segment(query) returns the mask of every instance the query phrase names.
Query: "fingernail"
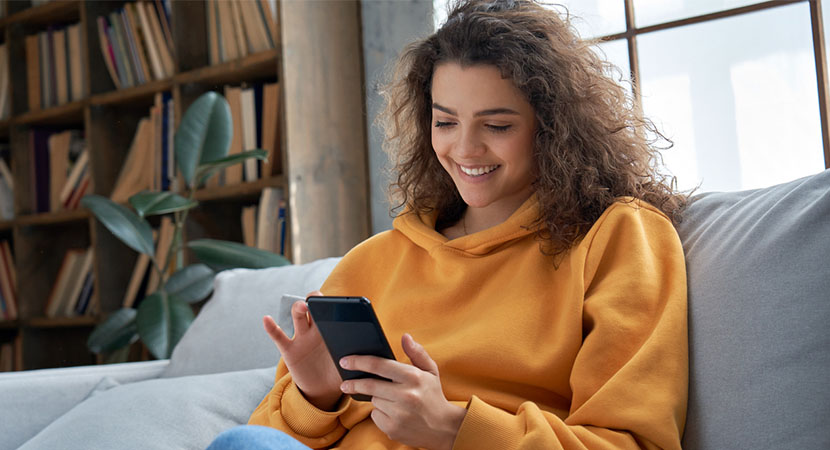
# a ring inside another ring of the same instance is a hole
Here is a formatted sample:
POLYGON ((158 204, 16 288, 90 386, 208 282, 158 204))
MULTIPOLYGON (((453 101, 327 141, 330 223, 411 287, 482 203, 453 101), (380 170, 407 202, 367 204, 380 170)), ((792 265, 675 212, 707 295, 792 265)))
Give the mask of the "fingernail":
POLYGON ((344 368, 349 368, 350 362, 348 358, 346 357, 342 358, 341 357, 340 364, 343 369, 344 368))
POLYGON ((344 393, 350 393, 350 383, 346 382, 343 382, 341 385, 341 391, 344 393))

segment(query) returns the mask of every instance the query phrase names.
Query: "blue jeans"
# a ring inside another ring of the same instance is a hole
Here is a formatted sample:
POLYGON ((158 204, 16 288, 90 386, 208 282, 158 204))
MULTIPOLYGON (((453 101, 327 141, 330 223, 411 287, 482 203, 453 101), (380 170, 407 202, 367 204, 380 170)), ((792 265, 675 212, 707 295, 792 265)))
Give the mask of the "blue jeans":
POLYGON ((278 430, 269 427, 252 425, 242 425, 227 430, 219 434, 209 446, 206 450, 311 450, 286 434, 278 430))

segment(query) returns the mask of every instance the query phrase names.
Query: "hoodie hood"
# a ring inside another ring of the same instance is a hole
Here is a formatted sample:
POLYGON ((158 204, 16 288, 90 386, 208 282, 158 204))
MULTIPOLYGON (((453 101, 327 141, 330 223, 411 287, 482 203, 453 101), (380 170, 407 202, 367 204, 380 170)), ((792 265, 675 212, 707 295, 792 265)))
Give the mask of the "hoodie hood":
POLYGON ((458 251, 471 256, 483 256, 508 243, 534 233, 535 229, 530 226, 539 216, 539 204, 534 193, 504 222, 496 226, 458 238, 450 240, 435 229, 438 212, 419 213, 406 210, 393 220, 393 228, 403 234, 415 244, 429 252, 444 249, 458 251))

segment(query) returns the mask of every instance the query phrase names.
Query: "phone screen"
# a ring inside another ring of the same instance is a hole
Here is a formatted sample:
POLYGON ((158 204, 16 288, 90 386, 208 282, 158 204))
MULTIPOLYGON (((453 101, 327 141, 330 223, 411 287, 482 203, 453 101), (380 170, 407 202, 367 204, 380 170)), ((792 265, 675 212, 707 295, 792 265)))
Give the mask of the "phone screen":
MULTIPOLYGON (((339 361, 342 357, 350 355, 372 355, 391 359, 395 358, 369 300, 363 297, 309 297, 307 301, 310 313, 316 324, 334 362, 343 380, 359 378, 374 378, 385 379, 376 375, 360 371, 353 371, 344 369, 339 365, 339 361)), ((362 395, 352 395, 356 400, 369 401, 370 397, 362 395)))

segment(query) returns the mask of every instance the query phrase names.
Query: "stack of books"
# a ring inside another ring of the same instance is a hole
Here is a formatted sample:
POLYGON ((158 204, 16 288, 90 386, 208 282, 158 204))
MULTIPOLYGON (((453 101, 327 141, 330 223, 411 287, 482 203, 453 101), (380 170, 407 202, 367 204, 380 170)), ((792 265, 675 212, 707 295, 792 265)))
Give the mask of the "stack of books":
POLYGON ((13 320, 18 317, 17 296, 17 285, 16 272, 14 267, 10 245, 8 240, 4 240, 0 242, 0 319, 9 320, 13 320))
POLYGON ((169 17, 169 2, 166 7, 161 1, 126 3, 124 7, 107 15, 96 18, 102 55, 114 85, 119 89, 139 85, 150 81, 169 78, 175 73, 174 58, 174 49, 169 17))
POLYGON ((30 152, 33 163, 30 181, 33 194, 29 210, 40 213, 77 209, 82 196, 92 191, 92 185, 86 143, 80 130, 70 130, 58 131, 47 129, 31 129, 30 134, 30 152))
POLYGON ((110 197, 114 201, 120 203, 126 203, 131 196, 143 190, 170 191, 178 192, 177 174, 175 167, 174 144, 174 103, 170 94, 166 92, 156 94, 154 105, 150 111, 150 116, 140 120, 135 134, 125 160, 110 197))
POLYGON ((26 57, 28 102, 30 112, 82 99, 86 96, 86 70, 82 62, 82 35, 80 25, 76 23, 63 28, 50 27, 45 31, 25 37, 25 53, 26 57))
POLYGON ((268 151, 267 160, 248 159, 243 164, 230 167, 208 181, 208 187, 237 184, 270 177, 274 174, 281 172, 281 156, 278 150, 279 140, 279 123, 278 119, 279 101, 279 87, 277 83, 259 83, 249 86, 236 87, 232 86, 224 86, 224 95, 229 104, 233 123, 233 135, 229 151, 230 155, 258 148, 268 151))
POLYGON ((69 249, 65 254, 56 278, 49 295, 44 312, 48 318, 81 316, 97 314, 97 305, 93 304, 94 279, 93 260, 94 260, 92 247, 84 249, 69 249))
POLYGON ((207 22, 210 64, 215 64, 234 60, 255 53, 275 48, 277 33, 275 15, 277 2, 269 0, 206 0, 207 22))

